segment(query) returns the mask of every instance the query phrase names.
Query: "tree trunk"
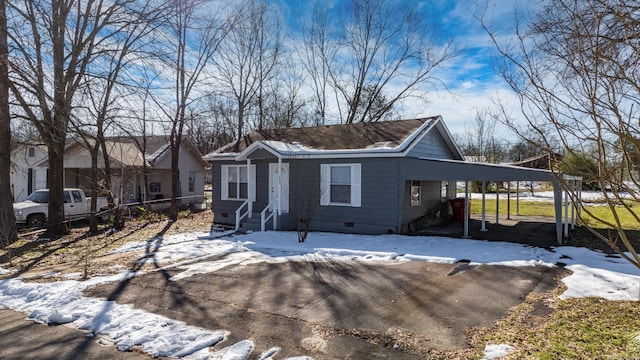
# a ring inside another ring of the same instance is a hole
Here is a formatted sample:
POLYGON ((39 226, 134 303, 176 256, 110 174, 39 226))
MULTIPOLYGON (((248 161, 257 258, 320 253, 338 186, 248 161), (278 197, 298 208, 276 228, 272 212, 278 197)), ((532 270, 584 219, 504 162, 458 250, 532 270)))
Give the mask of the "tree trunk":
POLYGON ((180 177, 179 168, 179 154, 181 143, 181 136, 175 136, 171 144, 172 148, 171 153, 171 203, 170 208, 169 217, 172 221, 176 221, 178 219, 179 207, 178 199, 177 198, 180 194, 180 185, 179 181, 180 177))
POLYGON ((89 225, 91 233, 96 233, 98 229, 97 228, 96 214, 98 191, 98 175, 97 177, 98 169, 97 163, 98 161, 98 149, 97 145, 90 148, 91 162, 91 178, 90 182, 91 192, 92 196, 90 204, 90 208, 89 225))
POLYGON ((64 136, 59 140, 59 136, 53 135, 54 140, 48 148, 49 170, 47 179, 49 192, 47 235, 54 238, 63 235, 67 233, 67 227, 64 221, 64 199, 63 195, 64 187, 64 151, 65 145, 64 136))
POLYGON ((8 56, 7 35, 6 5, 5 0, 0 0, 0 247, 4 247, 16 241, 17 237, 15 219, 12 206, 13 200, 11 192, 10 175, 11 136, 9 104, 8 96, 9 88, 8 68, 7 59, 8 56))
POLYGON ((125 221, 123 215, 115 201, 113 193, 112 185, 111 180, 111 169, 109 160, 109 157, 103 135, 99 133, 98 137, 100 140, 100 144, 102 151, 104 162, 104 172, 106 192, 107 200, 109 209, 110 209, 113 221, 113 227, 118 230, 124 229, 125 221))

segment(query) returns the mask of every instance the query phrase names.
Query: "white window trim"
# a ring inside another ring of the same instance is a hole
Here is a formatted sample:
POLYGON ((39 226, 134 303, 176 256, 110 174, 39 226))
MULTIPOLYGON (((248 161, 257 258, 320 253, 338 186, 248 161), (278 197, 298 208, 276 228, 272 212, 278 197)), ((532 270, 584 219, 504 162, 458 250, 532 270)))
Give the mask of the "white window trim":
POLYGON ((321 206, 336 206, 357 207, 361 207, 361 163, 344 163, 342 164, 321 164, 321 206), (345 165, 351 168, 351 190, 350 203, 333 203, 330 201, 331 197, 331 178, 330 173, 332 167, 344 167, 345 165))
MULTIPOLYGON (((245 164, 239 165, 221 165, 221 200, 240 201, 244 201, 248 199, 244 198, 234 198, 230 197, 228 191, 229 168, 238 168, 238 175, 241 168, 245 168, 248 166, 245 164)), ((252 202, 255 202, 256 186, 256 166, 252 164, 249 172, 248 187, 248 194, 252 202)))
POLYGON ((195 170, 190 170, 188 173, 188 181, 187 186, 188 192, 192 192, 191 193, 195 192, 196 188, 196 177, 197 171, 195 170))
POLYGON ((411 180, 409 181, 410 193, 410 206, 413 207, 421 207, 422 205, 422 181, 420 180, 411 180), (417 202, 413 202, 413 187, 415 186, 419 187, 418 188, 418 198, 417 202), (414 185, 414 181, 415 183, 416 181, 417 185, 414 185))

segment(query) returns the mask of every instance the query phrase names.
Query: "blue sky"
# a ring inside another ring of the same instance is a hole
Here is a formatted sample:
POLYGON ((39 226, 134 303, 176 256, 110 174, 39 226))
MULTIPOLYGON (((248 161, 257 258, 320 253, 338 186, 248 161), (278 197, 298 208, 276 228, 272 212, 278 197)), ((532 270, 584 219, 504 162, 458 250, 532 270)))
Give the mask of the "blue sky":
MULTIPOLYGON (((448 92, 443 88, 438 91, 428 91, 429 105, 407 110, 407 117, 442 115, 452 133, 462 135, 471 125, 471 121, 477 112, 491 106, 491 98, 499 98, 507 104, 512 104, 513 114, 517 115, 516 99, 494 70, 495 52, 486 33, 475 16, 484 11, 486 16, 501 36, 508 36, 512 33, 514 7, 532 6, 526 2, 511 0, 499 0, 457 1, 441 0, 416 2, 407 0, 397 0, 419 7, 428 23, 433 23, 437 30, 436 35, 440 40, 453 39, 456 49, 460 50, 460 56, 438 71, 437 76, 448 86, 448 92)), ((290 28, 295 28, 299 19, 311 7, 312 1, 284 0, 272 0, 279 3, 290 28)), ((337 17, 341 16, 352 0, 330 0, 329 4, 337 17)), ((498 125, 495 132, 505 138, 511 137, 507 130, 498 125)))

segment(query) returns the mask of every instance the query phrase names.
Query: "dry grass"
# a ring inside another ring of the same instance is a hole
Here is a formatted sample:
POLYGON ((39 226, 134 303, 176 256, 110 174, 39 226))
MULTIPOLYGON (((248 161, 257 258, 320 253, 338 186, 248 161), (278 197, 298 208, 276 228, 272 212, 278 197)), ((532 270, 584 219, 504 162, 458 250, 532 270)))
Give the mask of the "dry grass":
POLYGON ((66 236, 53 240, 40 238, 36 235, 22 237, 15 243, 0 252, 0 267, 10 270, 15 275, 30 275, 40 277, 40 281, 50 281, 57 280, 71 273, 81 273, 84 278, 100 274, 114 273, 123 269, 134 269, 137 265, 136 260, 145 255, 140 253, 120 254, 109 254, 112 250, 132 241, 145 241, 161 234, 168 235, 188 231, 209 231, 213 221, 212 213, 207 211, 196 213, 182 212, 178 221, 173 223, 140 219, 132 219, 126 222, 124 230, 112 232, 108 226, 102 226, 97 234, 87 234, 87 227, 74 227, 66 236))

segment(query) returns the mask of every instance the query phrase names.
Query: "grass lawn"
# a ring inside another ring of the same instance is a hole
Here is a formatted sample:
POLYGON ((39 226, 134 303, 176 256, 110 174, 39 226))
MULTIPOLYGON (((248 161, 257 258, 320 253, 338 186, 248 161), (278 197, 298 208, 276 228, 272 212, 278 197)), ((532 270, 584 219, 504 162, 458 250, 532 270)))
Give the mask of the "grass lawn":
MULTIPOLYGON (((510 314, 477 338, 480 343, 491 344, 509 344, 516 349, 503 359, 640 359, 640 345, 637 339, 640 333, 640 307, 635 301, 609 301, 593 298, 563 300, 551 299, 537 299, 544 302, 546 310, 541 312, 539 303, 527 301, 513 309, 510 314)), ((479 359, 481 353, 476 353, 479 359)))
MULTIPOLYGON (((613 215, 612 211, 609 207, 600 205, 586 205, 586 209, 593 214, 591 216, 583 211, 583 217, 586 224, 592 227, 602 229, 609 229, 615 226, 606 224, 613 224, 613 215), (605 220, 605 222, 598 221, 597 219, 605 220)), ((520 201, 519 206, 519 214, 525 216, 542 216, 555 217, 555 209, 552 202, 527 201, 520 201)), ((616 207, 617 214, 623 227, 628 230, 640 230, 640 224, 629 211, 622 207, 616 207)), ((485 208, 486 214, 491 215, 495 214, 496 210, 496 201, 488 198, 485 202, 485 208)), ((482 208, 482 201, 474 198, 471 202, 471 214, 481 214, 482 208)), ((507 199, 499 201, 500 214, 506 217, 507 211, 507 199)), ((635 214, 640 215, 640 204, 634 202, 631 207, 635 214)), ((510 210, 511 214, 516 214, 516 201, 512 198, 510 210)))
MULTIPOLYGON (((510 314, 491 328, 484 329, 478 339, 480 344, 508 344, 517 349, 504 359, 640 359, 640 303, 633 301, 609 301, 597 298, 560 300, 556 297, 563 291, 562 286, 553 294, 544 298, 534 298, 539 295, 531 294, 524 303, 513 309, 510 314)), ((585 224, 603 231, 613 228, 613 212, 609 207, 596 204, 589 204, 585 207, 592 215, 582 212, 585 224)), ((555 216, 555 210, 552 202, 519 201, 519 214, 526 216, 555 216)), ((624 228, 634 233, 640 230, 640 225, 630 212, 622 207, 616 207, 617 214, 624 228)), ((485 211, 489 216, 496 213, 496 199, 488 199, 485 203, 485 211)), ((471 213, 482 214, 482 200, 474 199, 471 204, 471 213)), ((504 199, 499 202, 501 216, 507 217, 507 201, 504 199)), ((640 203, 633 203, 630 209, 640 215, 640 203)), ((512 200, 510 210, 512 214, 516 214, 516 201, 512 200)), ((589 232, 583 231, 580 236, 585 235, 589 232)), ((479 351, 475 356, 483 357, 479 351)))

